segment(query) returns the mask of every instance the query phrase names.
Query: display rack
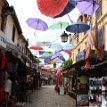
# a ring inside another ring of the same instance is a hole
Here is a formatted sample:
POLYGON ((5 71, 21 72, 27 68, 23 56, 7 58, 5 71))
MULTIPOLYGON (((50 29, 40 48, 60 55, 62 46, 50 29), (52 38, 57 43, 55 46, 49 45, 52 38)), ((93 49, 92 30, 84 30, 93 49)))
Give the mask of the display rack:
POLYGON ((89 105, 92 106, 96 106, 100 107, 102 103, 102 98, 105 94, 105 87, 104 78, 102 77, 92 77, 94 78, 89 78, 89 105))

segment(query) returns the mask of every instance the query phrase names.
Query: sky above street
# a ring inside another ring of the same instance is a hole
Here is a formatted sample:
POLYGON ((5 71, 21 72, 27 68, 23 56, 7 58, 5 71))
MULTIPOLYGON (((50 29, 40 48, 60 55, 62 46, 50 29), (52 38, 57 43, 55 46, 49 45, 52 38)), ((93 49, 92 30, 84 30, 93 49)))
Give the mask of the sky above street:
MULTIPOLYGON (((56 42, 61 43, 61 39, 60 36, 64 30, 64 29, 55 30, 39 31, 36 30, 36 31, 28 26, 26 22, 27 19, 30 18, 39 18, 45 21, 48 25, 49 26, 57 22, 61 21, 65 21, 71 23, 67 15, 66 15, 63 17, 54 19, 50 17, 48 17, 42 14, 39 10, 37 5, 37 1, 35 0, 6 0, 8 1, 10 6, 13 5, 14 7, 19 20, 23 33, 23 34, 27 40, 28 38, 29 40, 29 44, 32 45, 36 44, 36 42, 41 41, 45 41, 56 42), (33 34, 35 33, 36 35, 33 34)), ((79 14, 79 10, 78 9, 75 9, 69 14, 71 18, 74 22, 78 19, 79 14)))

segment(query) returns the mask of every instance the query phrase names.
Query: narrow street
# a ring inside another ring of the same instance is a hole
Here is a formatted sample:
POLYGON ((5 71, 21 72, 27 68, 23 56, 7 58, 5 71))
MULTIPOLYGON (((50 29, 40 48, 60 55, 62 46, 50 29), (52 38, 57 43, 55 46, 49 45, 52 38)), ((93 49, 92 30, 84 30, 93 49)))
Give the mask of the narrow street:
POLYGON ((76 107, 75 104, 76 104, 74 98, 73 100, 70 96, 66 95, 60 95, 54 90, 54 86, 41 86, 43 87, 39 90, 36 90, 33 92, 31 101, 33 101, 31 103, 27 103, 26 107, 76 107))

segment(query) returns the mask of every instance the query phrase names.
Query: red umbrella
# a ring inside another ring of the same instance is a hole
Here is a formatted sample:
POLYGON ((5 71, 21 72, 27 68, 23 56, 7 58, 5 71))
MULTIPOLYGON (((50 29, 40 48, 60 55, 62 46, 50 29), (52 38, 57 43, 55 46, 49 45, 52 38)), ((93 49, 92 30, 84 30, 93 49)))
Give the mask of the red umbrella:
POLYGON ((43 50, 43 48, 39 46, 31 46, 30 49, 39 50, 43 50))
POLYGON ((48 16, 53 17, 60 14, 62 11, 63 13, 63 11, 67 5, 68 4, 68 0, 37 0, 38 7, 41 12, 45 15, 48 16))

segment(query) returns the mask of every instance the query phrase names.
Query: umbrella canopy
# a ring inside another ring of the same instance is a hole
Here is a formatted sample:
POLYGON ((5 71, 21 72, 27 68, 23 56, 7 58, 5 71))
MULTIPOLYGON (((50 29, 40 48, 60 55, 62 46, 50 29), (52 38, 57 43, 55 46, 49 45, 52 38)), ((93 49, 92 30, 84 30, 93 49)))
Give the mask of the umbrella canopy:
POLYGON ((61 29, 66 28, 69 24, 69 22, 64 22, 60 21, 60 22, 55 23, 50 26, 49 25, 49 29, 54 29, 52 30, 57 29, 61 29))
POLYGON ((69 1, 67 5, 62 13, 52 18, 58 18, 63 16, 67 14, 72 11, 75 7, 77 3, 77 1, 73 0, 69 0, 69 1))
POLYGON ((81 13, 88 14, 86 15, 91 15, 92 16, 96 11, 99 7, 99 4, 94 0, 80 0, 79 2, 78 0, 77 7, 81 13))
POLYGON ((54 59, 58 58, 63 61, 65 61, 64 57, 63 56, 60 52, 56 52, 58 53, 54 53, 51 58, 51 60, 55 60, 54 59))
POLYGON ((37 50, 43 50, 43 48, 39 46, 34 46, 36 45, 32 46, 31 45, 30 49, 37 50))
POLYGON ((71 43, 69 43, 62 48, 65 50, 70 50, 74 48, 73 44, 71 43))
POLYGON ((81 22, 76 22, 78 23, 74 23, 66 27, 66 29, 68 32, 77 33, 85 32, 90 29, 90 26, 88 24, 81 22))
POLYGON ((57 63, 63 63, 64 61, 57 57, 55 59, 51 59, 51 61, 49 63, 53 64, 52 63, 54 64, 55 63, 59 64, 57 63))
POLYGON ((44 50, 40 50, 38 51, 39 55, 42 55, 46 52, 44 50))
POLYGON ((54 53, 49 51, 47 52, 46 52, 41 56, 44 57, 48 57, 52 55, 54 53))
POLYGON ((63 46, 61 44, 57 43, 52 43, 50 47, 51 48, 57 50, 62 50, 63 48, 63 46))
POLYGON ((42 20, 43 19, 35 18, 28 18, 26 22, 27 22, 28 26, 29 26, 34 29, 36 30, 45 31, 49 28, 48 27, 47 23, 42 20))
POLYGON ((61 13, 64 9, 68 3, 68 0, 37 0, 37 3, 38 7, 42 14, 46 15, 47 16, 52 17, 57 15, 61 13))
POLYGON ((71 55, 71 50, 62 50, 69 55, 71 55))

